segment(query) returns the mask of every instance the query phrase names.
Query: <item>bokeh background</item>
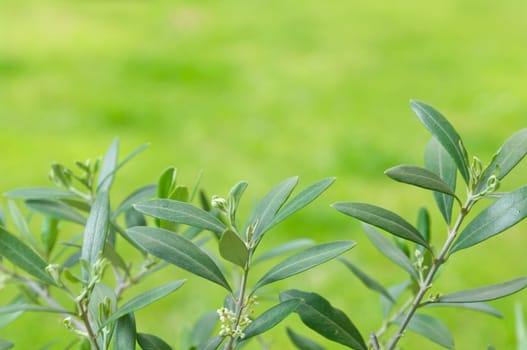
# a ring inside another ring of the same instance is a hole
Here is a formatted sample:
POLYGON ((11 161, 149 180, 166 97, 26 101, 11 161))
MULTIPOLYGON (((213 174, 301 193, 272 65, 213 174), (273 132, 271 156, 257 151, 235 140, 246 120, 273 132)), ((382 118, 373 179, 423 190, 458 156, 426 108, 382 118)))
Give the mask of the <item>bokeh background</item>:
MULTIPOLYGON (((122 155, 149 141, 151 147, 120 172, 112 192, 117 201, 138 186, 155 181, 163 168, 176 165, 183 183, 191 184, 199 171, 204 170, 203 185, 210 194, 226 194, 232 185, 243 179, 250 183, 243 206, 247 213, 254 200, 283 178, 299 174, 301 188, 323 177, 336 176, 338 181, 320 200, 268 235, 267 248, 291 238, 310 237, 320 242, 338 239, 354 239, 360 244, 346 256, 388 286, 405 276, 372 248, 355 221, 335 213, 328 204, 343 200, 363 201, 385 206, 414 222, 418 208, 424 204, 431 210, 437 243, 445 232, 429 193, 389 181, 382 171, 399 163, 422 164, 422 153, 430 135, 413 114, 407 101, 414 98, 429 102, 445 114, 461 134, 470 153, 487 162, 506 137, 527 124, 527 5, 526 1, 448 0, 437 2, 405 0, 395 2, 286 0, 282 1, 134 1, 0 0, 0 193, 17 187, 48 185, 47 173, 52 160, 67 164, 102 155, 115 136, 120 138, 122 155)), ((443 273, 445 280, 437 284, 438 291, 448 292, 490 284, 527 274, 524 252, 527 247, 527 226, 523 223, 505 235, 457 254, 443 273)), ((331 262, 280 286, 317 291, 332 300, 334 305, 346 311, 365 335, 380 325, 378 300, 339 263, 331 262)), ((197 319, 200 313, 219 307, 222 291, 191 277, 187 285, 168 299, 138 314, 140 331, 156 333, 166 339, 177 349, 184 325, 197 319)), ((507 315, 503 321, 468 311, 431 310, 453 331, 458 349, 483 349, 490 343, 498 349, 514 348, 513 304, 520 301, 527 307, 526 293, 493 304, 507 315)), ((26 314, 18 322, 0 331, 0 337, 17 341, 19 349, 33 349, 65 334, 59 318, 26 314)), ((502 187, 510 191, 526 181, 527 166, 522 165, 512 173, 502 187)), ((272 349, 289 349, 282 327, 271 333, 272 349)), ((408 334, 405 348, 437 349, 433 344, 408 334)), ((187 276, 175 267, 152 279, 151 284, 187 276)), ((340 346, 327 343, 300 325, 294 316, 288 324, 335 350, 340 346)))

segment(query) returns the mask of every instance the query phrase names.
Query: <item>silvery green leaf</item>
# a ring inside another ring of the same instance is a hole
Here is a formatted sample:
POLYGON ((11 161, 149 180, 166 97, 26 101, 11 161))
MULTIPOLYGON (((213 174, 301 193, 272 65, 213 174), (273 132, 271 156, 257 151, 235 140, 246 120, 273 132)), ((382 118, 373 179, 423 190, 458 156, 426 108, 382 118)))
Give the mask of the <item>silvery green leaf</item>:
POLYGON ((289 257, 276 265, 267 272, 255 285, 252 292, 265 285, 280 280, 284 279, 312 268, 332 259, 340 255, 354 247, 357 244, 353 241, 349 240, 350 241, 336 241, 317 245, 306 249, 289 257))
POLYGON ((428 303, 421 308, 436 307, 452 307, 468 309, 485 313, 494 316, 498 318, 503 318, 503 314, 495 308, 487 304, 482 302, 464 303, 453 303, 442 302, 438 303, 428 303))
POLYGON ((187 225, 197 227, 219 233, 223 233, 226 227, 223 223, 211 214, 189 203, 176 201, 167 199, 158 199, 138 203, 134 205, 135 209, 144 214, 152 216, 156 218, 176 223, 186 224, 187 225))
POLYGON ((245 335, 243 339, 244 341, 265 332, 274 327, 284 319, 296 309, 301 302, 301 299, 291 299, 280 303, 274 306, 267 310, 254 320, 245 328, 243 332, 245 335))
POLYGON ((289 290, 284 292, 280 293, 280 300, 283 301, 294 299, 299 299, 302 301, 297 307, 295 312, 299 315, 304 324, 321 335, 328 339, 356 350, 366 350, 367 347, 360 333, 347 316, 340 310, 332 306, 326 299, 319 295, 314 293, 309 293, 297 290, 289 290))
POLYGON ((153 184, 147 185, 138 189, 129 195, 118 207, 112 214, 112 219, 116 218, 121 214, 125 212, 132 207, 132 205, 147 198, 155 196, 157 190, 157 186, 153 184))
POLYGON ((524 219, 527 215, 527 186, 506 194, 479 213, 464 229, 460 234, 450 250, 450 254, 462 249, 464 249, 479 243, 500 233, 524 219))
POLYGON ((298 181, 298 177, 289 178, 281 182, 268 192, 260 202, 253 213, 250 222, 249 220, 249 225, 256 225, 252 237, 251 242, 258 242, 263 234, 272 226, 272 221, 279 210, 289 197, 290 196, 298 181))
POLYGON ((33 187, 31 188, 21 188, 17 189, 4 193, 4 197, 5 196, 9 198, 24 199, 54 199, 75 197, 75 194, 69 191, 60 189, 43 187, 33 187))
POLYGON ((355 265, 348 260, 343 258, 339 258, 340 261, 344 263, 361 282, 368 288, 378 293, 395 302, 395 301, 389 292, 378 282, 368 275, 355 265))
POLYGON ((16 237, 0 226, 0 256, 1 256, 9 260, 16 266, 25 271, 34 277, 47 284, 56 285, 56 283, 45 270, 48 264, 35 252, 16 237))
POLYGON ((515 293, 527 287, 527 277, 522 277, 506 282, 488 286, 443 295, 439 296, 437 302, 458 303, 469 303, 487 301, 501 298, 515 293))
MULTIPOLYGON (((454 349, 454 341, 450 332, 442 322, 435 318, 428 315, 420 314, 414 314, 407 326, 408 329, 427 338, 435 343, 440 345, 448 349, 454 349)), ((402 315, 394 320, 394 324, 399 324, 403 321, 404 315, 402 315)))
POLYGON ((14 201, 10 200, 8 202, 8 206, 11 217, 16 228, 19 232, 26 243, 30 245, 36 252, 41 253, 42 251, 29 226, 29 224, 24 216, 14 201))
POLYGON ((515 306, 515 324, 516 344, 517 350, 522 350, 527 349, 527 326, 524 315, 523 308, 521 304, 517 303, 515 306))
POLYGON ((300 350, 325 350, 325 348, 311 340, 294 332, 294 331, 289 328, 286 328, 287 333, 289 338, 294 345, 300 350))
MULTIPOLYGON (((109 227, 110 207, 108 192, 102 191, 98 193, 87 220, 83 237, 83 241, 81 251, 81 259, 85 260, 92 266, 103 253, 104 248, 109 227)), ((90 272, 83 268, 83 277, 85 280, 90 272)))
MULTIPOLYGON (((438 176, 451 188, 452 192, 455 192, 456 184, 456 176, 457 174, 456 165, 449 154, 445 150, 442 145, 438 142, 436 138, 432 138, 426 147, 424 159, 425 165, 426 168, 434 173, 438 176)), ((438 192, 434 192, 434 198, 441 213, 447 224, 450 224, 452 217, 452 211, 454 199, 453 196, 438 192)))
POLYGON ((109 147, 105 155, 100 171, 97 181, 97 192, 105 191, 108 192, 113 182, 115 169, 117 165, 117 163, 119 144, 117 137, 109 147))
POLYGON ((252 261, 252 265, 256 264, 269 259, 285 254, 298 249, 313 245, 314 241, 310 239, 301 238, 301 239, 292 240, 270 249, 252 261))
POLYGON ((447 184, 437 175, 431 171, 414 165, 400 165, 386 170, 385 173, 388 177, 400 182, 442 193, 447 194, 453 197, 457 197, 451 187, 447 184))
POLYGON ((68 314, 75 315, 75 312, 63 309, 43 306, 38 305, 34 304, 21 304, 15 303, 17 304, 12 304, 5 306, 0 307, 0 315, 15 313, 28 311, 33 312, 53 313, 64 314, 68 314))
POLYGON ((369 239, 376 248, 384 255, 393 262, 402 268, 410 274, 414 280, 419 280, 419 276, 415 267, 411 260, 393 243, 382 234, 370 225, 364 224, 362 226, 364 231, 369 239))
POLYGON ((86 225, 86 219, 78 212, 62 202, 52 199, 29 199, 24 202, 27 207, 40 213, 44 215, 56 218, 62 220, 73 222, 82 225, 86 225))
POLYGON ((468 157, 467 152, 458 133, 443 115, 431 106, 422 102, 413 99, 410 104, 412 108, 420 120, 441 144, 454 161, 466 184, 469 184, 470 180, 470 172, 468 162, 468 157))
POLYGON ((193 242, 181 236, 169 231, 152 227, 134 227, 127 231, 130 238, 138 245, 153 255, 192 273, 202 277, 220 285, 230 291, 232 291, 222 272, 213 260, 193 242))
POLYGON ((373 225, 401 238, 412 241, 430 249, 428 243, 424 240, 419 232, 409 223, 398 215, 388 210, 370 204, 354 202, 339 202, 332 205, 333 208, 346 215, 354 217, 366 223, 373 225))

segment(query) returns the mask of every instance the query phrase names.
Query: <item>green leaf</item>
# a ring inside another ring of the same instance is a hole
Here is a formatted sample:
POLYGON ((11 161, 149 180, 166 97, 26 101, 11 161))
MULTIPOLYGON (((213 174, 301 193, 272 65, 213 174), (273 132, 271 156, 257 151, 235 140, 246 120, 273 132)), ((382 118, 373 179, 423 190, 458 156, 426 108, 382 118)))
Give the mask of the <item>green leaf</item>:
POLYGON ((41 253, 41 249, 38 243, 30 229, 29 225, 26 219, 14 201, 10 200, 8 202, 8 206, 10 214, 17 229, 20 233, 25 242, 31 246, 36 252, 41 253))
POLYGON ((447 194, 453 197, 457 197, 449 185, 444 182, 440 177, 431 171, 414 165, 400 165, 386 170, 385 174, 396 181, 408 184, 438 192, 447 194))
POLYGON ((0 340, 0 350, 6 350, 10 349, 14 347, 14 343, 8 341, 2 340, 0 340))
MULTIPOLYGON (((434 138, 432 138, 426 147, 424 159, 425 165, 426 168, 434 173, 442 179, 449 187, 455 193, 456 183, 456 174, 457 176, 456 166, 453 160, 440 143, 434 138)), ((454 197, 443 193, 434 192, 434 198, 439 209, 446 223, 450 225, 452 217, 452 212, 454 197)))
POLYGON ((364 222, 382 229, 398 237, 412 241, 430 249, 428 243, 424 240, 419 232, 408 222, 396 214, 390 211, 370 204, 353 202, 339 202, 332 205, 333 208, 346 215, 354 217, 364 222))
POLYGON ((284 319, 297 308, 301 301, 300 299, 290 299, 274 306, 266 311, 258 317, 251 322, 243 331, 245 335, 243 339, 244 341, 258 335, 263 333, 274 327, 284 319))
POLYGON ((47 307, 42 306, 33 304, 13 304, 9 305, 0 307, 0 315, 7 314, 22 312, 28 311, 33 312, 54 313, 75 315, 75 312, 69 311, 62 309, 47 307))
POLYGON ((110 316, 105 322, 104 325, 106 325, 118 319, 127 314, 132 313, 145 307, 170 294, 181 287, 186 280, 178 280, 180 281, 171 282, 166 284, 149 290, 133 298, 117 309, 115 313, 110 316))
POLYGON ((362 224, 363 229, 369 239, 376 248, 389 259, 397 265, 401 267, 411 275, 414 280, 419 280, 419 276, 416 270, 414 265, 408 257, 393 243, 383 235, 371 226, 366 224, 362 224))
POLYGON ((516 346, 517 350, 522 350, 527 349, 527 325, 525 321, 523 309, 521 304, 517 303, 515 306, 515 322, 516 346))
POLYGON ((220 285, 230 291, 232 290, 221 271, 212 259, 202 250, 191 241, 181 236, 166 230, 150 227, 135 227, 128 230, 128 234, 133 241, 151 254, 192 273, 202 277, 220 285))
POLYGON ((381 296, 381 307, 383 316, 385 320, 387 320, 395 304, 392 300, 399 300, 399 299, 407 289, 407 288, 413 284, 408 280, 393 286, 389 287, 387 290, 393 298, 389 299, 382 295, 381 296))
POLYGON ((150 334, 141 333, 137 333, 137 341, 140 346, 142 350, 172 350, 172 349, 165 341, 158 337, 150 334))
POLYGON ((165 169, 161 175, 158 181, 157 188, 157 197, 160 198, 167 199, 173 191, 175 187, 177 175, 177 169, 173 167, 168 167, 170 168, 165 169))
POLYGON ((465 228, 460 234, 450 250, 450 255, 456 251, 470 247, 500 233, 524 219, 527 215, 527 186, 504 195, 499 199, 479 213, 465 228))
POLYGON ((256 224, 251 241, 252 242, 259 242, 262 236, 267 230, 271 228, 274 217, 278 211, 287 200, 298 182, 298 177, 289 178, 281 182, 268 192, 261 201, 256 208, 249 223, 252 225, 256 224))
POLYGON ((292 240, 282 244, 274 248, 270 249, 254 260, 252 262, 252 266, 263 261, 268 260, 281 255, 286 254, 297 249, 302 248, 313 245, 314 241, 310 239, 295 239, 297 240, 292 240))
POLYGON ((221 345, 225 338, 220 336, 215 336, 217 337, 212 338, 205 342, 201 344, 198 348, 198 350, 215 350, 221 345))
POLYGON ((255 285, 252 292, 265 285, 283 279, 310 269, 334 258, 353 248, 356 244, 355 242, 350 240, 351 241, 336 241, 317 245, 306 249, 282 261, 269 270, 255 285))
MULTIPOLYGON (((103 191, 98 193, 89 215, 86 225, 83 237, 83 241, 81 251, 81 259, 87 261, 91 267, 103 253, 109 226, 110 208, 108 192, 103 191)), ((84 267, 83 270, 83 278, 86 280, 89 273, 84 267)))
MULTIPOLYGON (((89 296, 88 309, 93 319, 98 327, 97 332, 101 331, 105 326, 107 318, 115 312, 117 305, 117 298, 113 289, 107 285, 100 283, 96 283, 89 296)), ((100 344, 102 344, 104 338, 101 332, 99 333, 97 339, 100 344)))
POLYGON ((340 261, 346 265, 359 280, 368 288, 383 295, 387 298, 394 302, 395 301, 389 292, 378 282, 365 273, 355 265, 348 260, 344 258, 339 258, 340 261))
POLYGON ((21 188, 17 189, 4 193, 4 197, 5 196, 9 198, 26 199, 54 199, 75 197, 75 194, 66 190, 58 189, 54 188, 40 187, 33 187, 31 188, 21 188))
POLYGON ((59 233, 59 221, 58 219, 46 216, 43 220, 42 225, 41 233, 40 237, 43 244, 46 255, 50 254, 54 247, 59 233))
POLYGON ((156 194, 157 189, 157 185, 147 185, 140 188, 135 191, 126 198, 112 214, 112 219, 116 218, 123 213, 127 211, 136 203, 147 198, 152 197, 156 194))
POLYGON ((426 242, 430 243, 430 217, 428 211, 423 207, 419 209, 417 221, 417 229, 423 238, 426 242))
POLYGON ((489 178, 494 174, 500 180, 504 178, 525 156, 527 153, 527 128, 524 128, 509 137, 500 148, 496 156, 486 169, 479 186, 477 190, 483 190, 486 185, 489 178))
POLYGON ((468 303, 453 303, 442 302, 438 303, 429 303, 424 305, 423 308, 434 307, 452 307, 468 309, 476 311, 481 312, 494 316, 498 318, 503 318, 503 314, 495 308, 485 303, 480 302, 468 303))
POLYGON ((211 214, 189 203, 165 199, 158 199, 135 204, 134 208, 140 212, 160 219, 172 222, 184 224, 212 231, 218 233, 223 233, 226 227, 223 223, 211 214))
POLYGON ((117 321, 115 326, 114 341, 114 350, 134 350, 136 347, 136 338, 137 336, 135 319, 133 313, 132 313, 121 316, 117 321))
POLYGON ((296 333, 289 328, 286 328, 287 334, 292 343, 300 350, 325 350, 325 348, 311 340, 307 338, 296 333))
POLYGON ((0 226, 0 255, 11 261, 15 265, 41 281, 52 285, 56 285, 55 281, 46 273, 45 269, 48 264, 37 254, 33 250, 3 228, 0 226))
POLYGON ((487 301, 501 298, 517 292, 527 287, 527 277, 524 277, 493 285, 458 292, 439 296, 437 302, 458 303, 469 303, 487 301))
MULTIPOLYGON (((443 323, 437 319, 428 315, 420 314, 414 314, 407 326, 408 329, 427 338, 432 341, 448 349, 454 349, 454 342, 452 336, 449 331, 443 323)), ((394 320, 394 324, 401 324, 401 323, 405 315, 402 315, 394 320)))
POLYGON ((300 317, 303 323, 311 329, 328 339, 357 350, 366 350, 367 347, 362 337, 357 329, 345 314, 340 310, 333 307, 326 299, 315 293, 309 293, 297 290, 289 290, 284 292, 280 293, 280 300, 284 301, 292 299, 301 299, 302 303, 296 308, 296 312, 300 317))
POLYGON ((336 178, 328 178, 319 181, 303 190, 297 195, 290 200, 281 208, 277 214, 273 219, 269 227, 270 228, 274 226, 288 217, 306 206, 313 201, 318 197, 328 188, 332 185, 336 178))
MULTIPOLYGON (((4 314, 0 314, 0 329, 3 328, 15 320, 25 312, 22 310, 18 311, 4 314)), ((22 295, 19 295, 9 303, 5 306, 16 305, 23 305, 28 303, 29 302, 27 298, 22 295)))
POLYGON ((0 204, 0 226, 2 226, 6 227, 7 226, 6 215, 5 217, 5 212, 2 206, 0 204))
POLYGON ((126 228, 130 228, 136 226, 147 226, 147 223, 145 217, 140 213, 132 207, 127 210, 125 214, 125 224, 126 228))
POLYGON ((36 211, 46 216, 54 217, 58 219, 73 222, 82 225, 86 224, 86 219, 79 213, 73 209, 69 206, 59 201, 51 199, 30 199, 25 201, 25 205, 31 209, 36 211))
POLYGON ((115 170, 117 165, 119 145, 118 139, 116 138, 109 147, 107 151, 103 160, 99 175, 97 181, 97 192, 108 192, 113 182, 115 170))
POLYGON ((468 164, 468 156, 461 139, 458 133, 443 115, 432 107, 420 101, 412 100, 410 105, 420 120, 441 144, 454 161, 466 184, 468 185, 470 181, 470 172, 468 164))
POLYGON ((219 251, 221 256, 225 259, 243 268, 247 263, 249 256, 249 251, 246 245, 236 233, 230 229, 227 229, 223 234, 219 242, 219 251))
POLYGON ((208 312, 201 317, 194 325, 190 337, 190 343, 191 347, 197 348, 201 344, 207 341, 214 331, 217 325, 219 319, 217 312, 208 312))

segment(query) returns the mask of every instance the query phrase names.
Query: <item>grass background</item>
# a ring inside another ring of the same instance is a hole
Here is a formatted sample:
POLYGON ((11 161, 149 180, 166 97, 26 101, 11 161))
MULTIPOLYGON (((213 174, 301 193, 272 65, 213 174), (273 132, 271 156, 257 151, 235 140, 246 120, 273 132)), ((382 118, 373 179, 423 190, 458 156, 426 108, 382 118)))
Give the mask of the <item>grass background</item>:
MULTIPOLYGON (((382 174, 386 168, 401 163, 422 164, 422 154, 429 136, 408 107, 409 98, 418 98, 435 106, 447 116, 461 134, 470 153, 487 162, 503 140, 525 124, 527 109, 527 44, 526 2, 522 1, 456 1, 426 2, 300 1, 132 1, 0 0, 0 193, 17 187, 47 185, 47 171, 52 160, 67 164, 101 155, 116 135, 120 138, 123 154, 148 141, 152 146, 121 172, 113 189, 116 203, 139 185, 155 181, 163 169, 172 164, 180 170, 182 182, 191 183, 198 172, 204 170, 203 184, 210 194, 224 194, 241 178, 251 183, 243 205, 247 213, 253 200, 283 178, 299 174, 302 187, 322 177, 337 176, 337 183, 316 203, 277 228, 266 243, 268 247, 294 237, 311 237, 319 241, 354 239, 360 244, 347 256, 388 286, 405 276, 374 251, 354 221, 334 213, 327 205, 340 200, 364 201, 385 206, 413 221, 418 207, 425 203, 432 211, 437 242, 445 231, 428 193, 391 182, 382 174)), ((527 274, 524 253, 527 242, 524 223, 502 237, 493 239, 469 251, 460 252, 449 264, 436 288, 446 292, 489 284, 527 274)), ((276 287, 295 287, 320 292, 348 313, 365 335, 379 326, 378 301, 338 263, 333 262, 276 287)), ((138 314, 140 330, 160 334, 177 348, 183 325, 221 303, 221 292, 192 277, 188 284, 170 298, 138 314)), ((434 310, 454 333, 458 349, 483 349, 490 342, 498 349, 514 348, 513 302, 527 302, 525 293, 495 303, 506 315, 505 321, 465 311, 434 310)), ((15 340, 19 349, 32 349, 64 334, 59 318, 25 314, 19 322, 0 330, 0 337, 15 340)), ((522 165, 502 186, 510 190, 525 182, 526 166, 522 165)), ((408 334, 405 348, 435 349, 434 345, 408 334)), ((272 332, 273 349, 289 348, 281 329, 272 332)), ((174 268, 151 283, 159 283, 165 278, 182 278, 185 274, 174 268)), ((330 350, 339 346, 326 343, 330 350)), ((298 325, 294 316, 289 324, 298 325)), ((310 331, 297 327, 305 335, 310 331)))

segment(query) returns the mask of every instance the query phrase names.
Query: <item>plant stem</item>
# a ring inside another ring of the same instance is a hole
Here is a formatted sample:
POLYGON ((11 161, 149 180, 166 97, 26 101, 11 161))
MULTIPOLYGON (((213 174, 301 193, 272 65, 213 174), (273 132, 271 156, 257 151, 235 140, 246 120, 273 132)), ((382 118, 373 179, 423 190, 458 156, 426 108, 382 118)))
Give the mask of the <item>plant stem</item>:
POLYGON ((83 322, 91 345, 92 350, 100 350, 100 348, 97 342, 97 337, 91 326, 88 313, 87 306, 84 300, 82 300, 77 302, 77 306, 79 310, 79 316, 83 322))
MULTIPOLYGON (((244 267, 242 277, 239 295, 238 294, 238 299, 236 304, 235 317, 235 321, 232 328, 235 332, 239 326, 240 322, 245 306, 245 297, 247 285, 248 276, 249 268, 249 263, 247 262, 244 267)), ((233 335, 231 335, 228 340, 223 350, 232 350, 233 348, 236 337, 233 335)))
POLYGON ((439 255, 434 261, 430 270, 424 282, 420 285, 420 289, 414 298, 409 310, 399 327, 396 333, 392 338, 386 350, 393 350, 400 339, 413 316, 420 305, 427 291, 431 288, 434 277, 441 266, 445 263, 448 252, 455 239, 457 236, 459 228, 473 205, 474 205, 475 201, 471 196, 466 204, 461 208, 460 213, 453 227, 449 231, 447 239, 442 248, 439 255))

